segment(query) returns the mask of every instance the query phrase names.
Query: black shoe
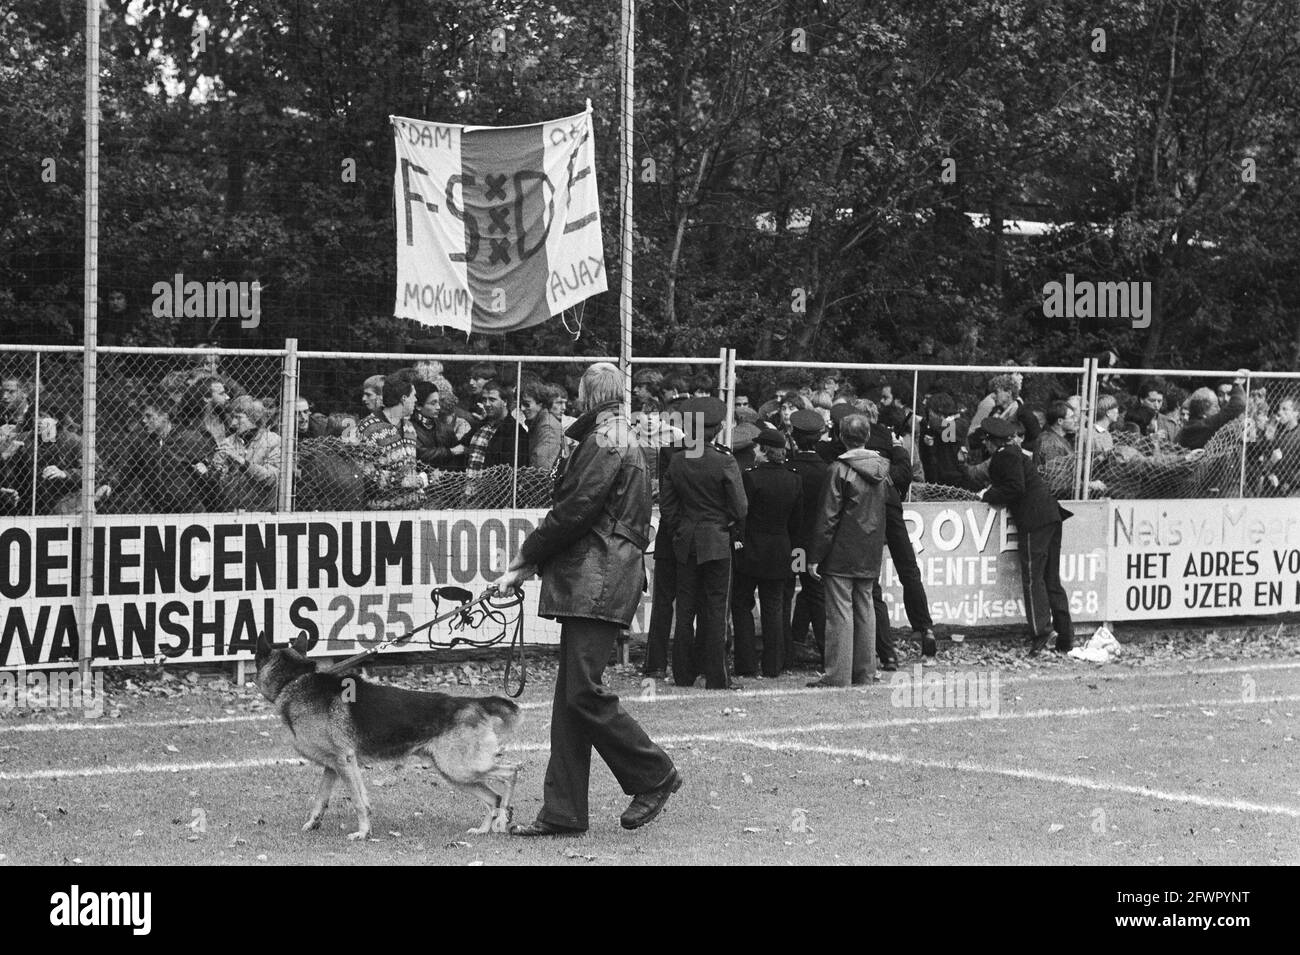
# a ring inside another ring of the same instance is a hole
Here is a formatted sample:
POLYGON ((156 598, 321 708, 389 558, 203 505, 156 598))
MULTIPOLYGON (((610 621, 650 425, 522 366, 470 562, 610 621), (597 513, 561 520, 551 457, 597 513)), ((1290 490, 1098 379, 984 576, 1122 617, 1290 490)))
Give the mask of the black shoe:
POLYGON ((1057 636, 1054 647, 1057 653, 1068 654, 1073 648, 1073 644, 1072 640, 1057 636))
POLYGON ((921 639, 923 656, 933 658, 937 656, 937 642, 932 630, 928 629, 922 633, 921 639))
POLYGON ((533 823, 525 825, 515 825, 510 827, 509 832, 512 836, 529 837, 554 836, 576 836, 585 834, 588 830, 561 826, 537 818, 533 823))
POLYGON ((670 796, 682 787, 684 781, 675 767, 663 783, 646 793, 636 795, 629 806, 620 817, 621 826, 625 829, 634 830, 643 826, 655 819, 663 810, 670 796))
POLYGON ((822 677, 821 679, 809 682, 805 685, 810 688, 836 688, 842 685, 827 681, 827 677, 822 677))
POLYGON ((1029 656, 1036 656, 1046 647, 1049 642, 1058 636, 1054 630, 1047 634, 1033 638, 1028 653, 1029 656))

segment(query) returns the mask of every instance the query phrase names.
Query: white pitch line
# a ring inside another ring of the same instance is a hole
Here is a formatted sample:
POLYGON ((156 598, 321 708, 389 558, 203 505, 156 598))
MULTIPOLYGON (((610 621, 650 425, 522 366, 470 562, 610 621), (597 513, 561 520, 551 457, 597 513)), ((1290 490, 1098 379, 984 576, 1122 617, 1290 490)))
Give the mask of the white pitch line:
MULTIPOLYGON (((1160 678, 1225 675, 1300 669, 1300 662, 1282 662, 1204 669, 1109 672, 1101 671, 1075 671, 1068 673, 1000 677, 1001 686, 1030 683, 1074 682, 1088 675, 1105 682, 1131 680, 1143 677, 1160 678)), ((271 722, 277 720, 275 714, 249 714, 234 716, 183 720, 127 721, 100 720, 63 723, 47 723, 0 726, 0 735, 7 733, 79 731, 84 730, 173 729, 191 726, 214 726, 245 722, 271 722)), ((620 696, 620 703, 659 703, 689 701, 720 701, 812 695, 824 696, 834 692, 862 695, 890 690, 889 681, 883 680, 871 687, 811 688, 804 687, 734 691, 723 694, 715 692, 660 694, 650 697, 642 697, 631 692, 620 696)), ((522 710, 548 710, 553 706, 551 700, 539 700, 520 704, 522 710)), ((927 676, 964 671, 956 667, 939 668, 929 664, 923 671, 927 676)), ((910 668, 898 672, 910 674, 910 668)))
MULTIPOLYGON (((1061 709, 1041 709, 1021 711, 1000 711, 995 714, 987 710, 979 710, 973 707, 960 714, 885 719, 836 723, 824 723, 767 729, 759 728, 748 731, 749 735, 797 734, 823 732, 840 732, 925 725, 938 725, 967 722, 996 722, 1004 720, 1071 718, 1111 715, 1125 715, 1153 711, 1207 707, 1253 706, 1263 704, 1300 702, 1300 693, 1291 695, 1263 697, 1247 702, 1239 697, 1185 701, 1170 703, 1151 702, 1138 704, 1124 704, 1106 707, 1077 707, 1061 709)), ((695 739, 700 737, 692 736, 684 739, 695 739)), ((673 738, 665 737, 671 743, 673 738)), ((726 736, 739 734, 720 734, 726 736)))
MULTIPOLYGON (((995 715, 974 711, 944 716, 910 717, 839 723, 827 723, 750 729, 747 736, 759 736, 856 731, 860 730, 957 723, 972 721, 989 722, 1018 719, 1072 718, 1213 706, 1222 707, 1291 702, 1300 702, 1300 694, 1285 696, 1260 698, 1249 703, 1239 698, 1184 701, 1177 703, 1149 703, 1090 708, 1082 707, 1052 710, 1044 709, 1021 712, 1001 712, 995 715)), ((281 765, 307 765, 305 760, 294 758, 270 759, 215 761, 186 764, 165 763, 41 770, 22 772, 0 773, 0 781, 23 781, 88 777, 140 773, 173 773, 185 771, 250 769, 281 765)), ((721 734, 673 734, 656 737, 658 742, 675 745, 700 742, 746 743, 747 737, 738 732, 721 734)), ((507 752, 549 752, 549 743, 535 742, 508 745, 507 752)))
POLYGON ((1063 785, 1096 791, 1134 795, 1163 801, 1195 805, 1207 808, 1224 809, 1270 815, 1277 815, 1300 819, 1300 808, 1284 805, 1259 804, 1243 800, 1218 799, 1191 793, 1173 792, 1142 786, 1102 782, 1083 777, 1057 774, 1034 770, 984 765, 972 762, 925 759, 864 749, 798 743, 792 740, 772 741, 740 737, 717 736, 702 741, 744 745, 759 749, 777 752, 809 753, 849 757, 866 761, 921 768, 994 775, 1063 785))
POLYGON ((219 762, 211 761, 183 764, 149 764, 139 763, 129 766, 103 766, 66 769, 55 769, 0 773, 0 781, 26 781, 109 776, 142 773, 173 773, 216 770, 261 768, 285 765, 306 765, 306 761, 299 758, 270 758, 265 759, 219 762))

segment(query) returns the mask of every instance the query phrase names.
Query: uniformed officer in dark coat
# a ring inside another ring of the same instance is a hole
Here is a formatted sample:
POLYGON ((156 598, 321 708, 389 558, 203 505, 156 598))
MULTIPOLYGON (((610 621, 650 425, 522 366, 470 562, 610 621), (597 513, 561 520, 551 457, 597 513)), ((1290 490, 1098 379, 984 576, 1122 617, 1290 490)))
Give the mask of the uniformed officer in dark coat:
MULTIPOLYGON (((805 640, 810 623, 819 655, 824 654, 825 636, 825 602, 823 582, 812 577, 806 570, 806 556, 829 466, 818 450, 832 442, 821 441, 827 424, 817 411, 801 410, 792 415, 791 422, 797 449, 786 467, 801 478, 801 520, 791 540, 800 586, 799 591, 792 601, 792 639, 786 650, 787 664, 793 661, 793 642, 805 640)), ((793 586, 791 582, 786 591, 792 594, 793 586)))
POLYGON ((785 637, 788 623, 783 619, 785 582, 794 576, 791 565, 792 537, 797 536, 802 520, 802 483, 800 477, 785 467, 786 439, 779 431, 767 427, 753 439, 758 464, 742 474, 749 509, 741 549, 736 553, 731 600, 731 608, 735 639, 735 672, 741 676, 757 676, 759 664, 756 653, 753 611, 757 588, 762 622, 762 676, 772 678, 779 676, 785 664, 785 637))
POLYGON ((714 444, 725 413, 725 404, 714 398, 695 398, 683 404, 682 413, 697 416, 702 425, 702 441, 674 455, 661 483, 661 518, 668 526, 678 567, 676 624, 672 650, 673 679, 678 686, 690 686, 702 673, 709 689, 729 688, 725 649, 727 593, 731 575, 733 543, 742 539, 747 505, 741 472, 729 450, 714 444))
MULTIPOLYGON (((653 571, 651 612, 647 635, 647 650, 643 673, 650 679, 662 679, 666 676, 671 631, 678 583, 676 559, 672 542, 672 533, 663 517, 662 508, 653 544, 653 571)), ((682 450, 684 444, 677 438, 672 444, 658 450, 659 474, 665 474, 673 456, 682 450)))
POLYGON ((1010 442, 1015 426, 1005 419, 989 418, 981 424, 990 453, 989 487, 980 492, 980 498, 990 505, 1008 509, 1017 531, 1018 551, 1030 637, 1030 655, 1036 655, 1053 639, 1058 652, 1067 653, 1073 646, 1073 632, 1068 597, 1060 581, 1059 570, 1063 520, 1072 515, 1061 507, 1037 471, 1031 453, 1010 442))

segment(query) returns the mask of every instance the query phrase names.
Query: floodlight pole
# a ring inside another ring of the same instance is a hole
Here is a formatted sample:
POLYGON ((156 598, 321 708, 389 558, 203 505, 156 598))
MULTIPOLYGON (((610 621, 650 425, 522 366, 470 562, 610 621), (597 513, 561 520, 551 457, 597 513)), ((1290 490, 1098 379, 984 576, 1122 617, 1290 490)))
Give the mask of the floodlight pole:
POLYGON ((619 309, 620 319, 620 344, 619 361, 624 377, 624 404, 630 417, 631 411, 632 387, 632 289, 633 267, 633 143, 635 0, 622 0, 620 35, 620 50, 622 62, 622 97, 620 112, 620 142, 621 220, 619 309))
POLYGON ((82 428, 81 537, 76 570, 81 582, 79 625, 79 668, 83 682, 89 678, 92 650, 92 630, 95 601, 94 588, 94 546, 96 463, 97 299, 98 295, 99 133, 100 0, 86 0, 84 218, 84 327, 82 428))

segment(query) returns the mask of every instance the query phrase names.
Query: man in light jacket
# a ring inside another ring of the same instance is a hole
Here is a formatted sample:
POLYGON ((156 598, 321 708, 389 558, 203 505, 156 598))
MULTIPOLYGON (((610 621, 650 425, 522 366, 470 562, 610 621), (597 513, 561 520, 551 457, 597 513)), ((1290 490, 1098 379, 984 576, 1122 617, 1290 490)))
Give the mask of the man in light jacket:
POLYGON ((869 683, 876 679, 875 622, 872 589, 880 574, 886 527, 886 492, 884 484, 889 475, 889 459, 864 447, 872 431, 868 417, 853 413, 840 421, 840 436, 847 450, 830 465, 808 556, 810 575, 825 581, 826 619, 826 673, 808 686, 825 687, 869 683))

